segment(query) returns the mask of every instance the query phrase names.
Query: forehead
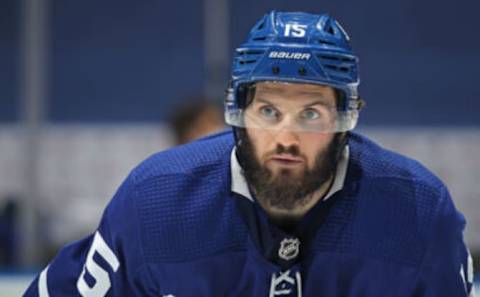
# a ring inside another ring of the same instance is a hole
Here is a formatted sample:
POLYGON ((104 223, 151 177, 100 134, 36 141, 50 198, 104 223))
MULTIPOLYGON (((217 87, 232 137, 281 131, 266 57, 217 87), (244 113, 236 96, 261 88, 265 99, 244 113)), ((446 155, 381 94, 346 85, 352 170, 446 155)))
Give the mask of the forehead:
POLYGON ((291 103, 297 102, 302 103, 309 100, 320 100, 325 103, 335 105, 335 92, 333 88, 329 86, 318 85, 314 84, 296 83, 272 82, 258 82, 255 86, 255 98, 275 100, 276 99, 281 101, 282 99, 291 101, 291 103))

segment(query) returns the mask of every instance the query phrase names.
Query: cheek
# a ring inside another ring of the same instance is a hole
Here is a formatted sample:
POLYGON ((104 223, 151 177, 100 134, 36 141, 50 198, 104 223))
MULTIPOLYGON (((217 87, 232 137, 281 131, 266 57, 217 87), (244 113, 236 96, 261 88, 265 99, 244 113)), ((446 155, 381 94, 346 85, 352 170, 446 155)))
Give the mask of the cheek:
POLYGON ((325 154, 327 150, 329 145, 333 139, 333 134, 304 133, 301 137, 301 145, 300 149, 303 154, 307 157, 309 167, 312 168, 315 164, 316 158, 318 154, 325 154))
POLYGON ((256 155, 259 160, 261 160, 263 155, 273 149, 269 146, 272 146, 273 142, 269 133, 262 129, 258 129, 250 128, 251 129, 247 129, 247 137, 249 137, 250 141, 251 142, 256 155))

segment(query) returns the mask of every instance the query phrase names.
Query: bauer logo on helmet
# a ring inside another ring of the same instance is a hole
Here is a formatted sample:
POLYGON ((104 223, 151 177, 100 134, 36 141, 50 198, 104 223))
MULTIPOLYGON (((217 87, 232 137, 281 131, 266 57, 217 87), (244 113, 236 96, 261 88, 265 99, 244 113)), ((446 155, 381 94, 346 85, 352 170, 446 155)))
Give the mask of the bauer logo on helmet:
POLYGON ((295 52, 277 51, 271 51, 269 54, 269 58, 284 59, 306 60, 308 60, 309 59, 311 55, 309 53, 299 52, 295 52))

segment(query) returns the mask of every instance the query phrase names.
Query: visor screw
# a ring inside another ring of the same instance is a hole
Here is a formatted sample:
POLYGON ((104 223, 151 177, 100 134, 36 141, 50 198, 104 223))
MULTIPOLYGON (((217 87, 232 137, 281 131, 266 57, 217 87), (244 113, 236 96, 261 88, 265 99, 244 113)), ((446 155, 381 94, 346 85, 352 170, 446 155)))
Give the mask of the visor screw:
POLYGON ((303 75, 302 76, 306 75, 306 71, 307 72, 305 68, 304 67, 300 67, 298 70, 299 75, 303 75))
POLYGON ((272 73, 275 74, 279 74, 280 72, 280 68, 278 66, 274 66, 273 68, 272 66, 272 73))

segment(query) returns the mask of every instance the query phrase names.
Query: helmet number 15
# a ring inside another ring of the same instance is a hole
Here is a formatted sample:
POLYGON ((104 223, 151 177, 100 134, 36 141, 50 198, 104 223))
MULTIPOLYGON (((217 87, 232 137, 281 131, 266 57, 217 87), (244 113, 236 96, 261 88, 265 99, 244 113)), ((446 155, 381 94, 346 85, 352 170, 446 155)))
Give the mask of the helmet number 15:
POLYGON ((287 23, 285 26, 284 36, 287 37, 304 37, 306 33, 306 31, 307 25, 304 25, 292 23, 287 23))

